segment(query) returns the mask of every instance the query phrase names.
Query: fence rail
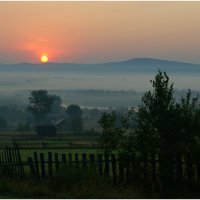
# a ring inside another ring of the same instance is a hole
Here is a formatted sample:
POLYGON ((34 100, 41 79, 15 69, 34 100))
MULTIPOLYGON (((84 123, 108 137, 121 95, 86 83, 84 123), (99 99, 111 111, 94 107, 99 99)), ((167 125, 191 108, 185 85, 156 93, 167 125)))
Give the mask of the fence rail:
MULTIPOLYGON (((64 153, 60 154, 49 151, 46 158, 45 157, 44 153, 34 152, 33 156, 28 158, 26 161, 22 161, 18 147, 10 148, 6 147, 0 154, 0 175, 3 176, 7 175, 16 176, 29 176, 37 178, 50 178, 60 176, 68 170, 78 170, 82 173, 87 172, 86 174, 95 173, 95 177, 108 177, 112 180, 114 184, 120 183, 124 183, 128 184, 133 183, 146 183, 154 189, 157 190, 160 186, 160 157, 154 154, 146 154, 142 157, 112 154, 111 155, 105 154, 86 154, 84 153, 80 154, 64 153)), ((200 158, 191 159, 193 158, 188 153, 188 157, 184 158, 179 155, 174 162, 173 167, 173 171, 171 175, 171 179, 174 184, 181 183, 189 183, 200 182, 200 158)))

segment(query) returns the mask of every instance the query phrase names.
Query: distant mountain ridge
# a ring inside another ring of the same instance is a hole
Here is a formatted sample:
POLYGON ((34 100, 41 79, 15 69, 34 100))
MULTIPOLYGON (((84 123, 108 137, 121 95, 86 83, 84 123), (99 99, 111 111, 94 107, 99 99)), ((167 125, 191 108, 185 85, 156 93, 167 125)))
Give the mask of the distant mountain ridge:
POLYGON ((187 62, 170 60, 161 59, 153 58, 131 58, 133 59, 128 59, 120 61, 115 61, 100 63, 58 63, 54 62, 42 63, 30 63, 26 62, 24 63, 20 63, 10 64, 0 63, 0 65, 56 65, 54 64, 61 65, 97 65, 114 64, 146 64, 153 63, 157 64, 161 63, 174 64, 182 64, 193 65, 197 65, 199 66, 200 64, 191 63, 187 62))
POLYGON ((135 58, 131 59, 117 62, 120 64, 147 64, 151 63, 158 64, 179 64, 183 65, 181 64, 186 65, 198 65, 199 67, 199 64, 190 63, 186 62, 178 61, 166 60, 162 59, 148 58, 135 58))
POLYGON ((134 58, 132 59, 115 62, 102 63, 94 64, 88 64, 66 63, 55 63, 51 62, 43 64, 44 63, 27 63, 5 64, 1 64, 0 62, 0 71, 39 71, 82 71, 86 70, 91 71, 121 71, 119 70, 124 71, 124 70, 129 71, 135 71, 139 72, 146 71, 154 71, 158 69, 158 68, 162 70, 169 71, 177 71, 181 70, 186 71, 195 71, 195 70, 199 71, 200 69, 200 64, 196 64, 177 61, 164 60, 152 58, 134 58))
POLYGON ((26 90, 39 89, 43 88, 48 90, 56 89, 54 90, 67 89, 101 89, 127 90, 132 89, 141 91, 145 91, 150 87, 149 80, 152 80, 155 75, 159 70, 167 72, 171 81, 176 83, 177 87, 182 89, 189 88, 199 90, 200 80, 200 65, 196 64, 174 61, 154 59, 152 58, 136 58, 124 61, 94 64, 59 63, 44 63, 46 64, 38 63, 29 63, 5 64, 0 64, 0 90, 20 90, 24 89, 26 90))

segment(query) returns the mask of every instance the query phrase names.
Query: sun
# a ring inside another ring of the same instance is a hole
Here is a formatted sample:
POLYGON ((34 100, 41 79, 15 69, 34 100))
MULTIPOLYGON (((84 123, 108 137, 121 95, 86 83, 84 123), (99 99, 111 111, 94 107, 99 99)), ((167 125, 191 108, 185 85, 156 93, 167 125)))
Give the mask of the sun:
POLYGON ((41 62, 45 63, 48 62, 48 56, 46 55, 42 55, 40 59, 41 61, 41 62))

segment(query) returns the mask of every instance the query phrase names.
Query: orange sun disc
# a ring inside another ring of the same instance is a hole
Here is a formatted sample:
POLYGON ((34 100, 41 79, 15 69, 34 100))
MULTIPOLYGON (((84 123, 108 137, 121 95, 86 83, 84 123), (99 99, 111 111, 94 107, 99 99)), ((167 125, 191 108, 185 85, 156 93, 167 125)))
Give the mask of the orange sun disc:
POLYGON ((42 55, 44 56, 41 56, 41 62, 45 63, 48 62, 48 57, 46 55, 42 55))

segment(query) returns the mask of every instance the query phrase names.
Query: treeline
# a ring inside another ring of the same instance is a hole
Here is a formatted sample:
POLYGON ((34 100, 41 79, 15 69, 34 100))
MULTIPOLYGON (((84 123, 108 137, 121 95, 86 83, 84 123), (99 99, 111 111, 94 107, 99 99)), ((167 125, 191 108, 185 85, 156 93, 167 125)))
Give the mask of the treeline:
MULTIPOLYGON (((180 174, 179 170, 175 164, 179 162, 181 164, 183 160, 191 165, 197 161, 196 159, 200 159, 200 105, 199 96, 192 97, 190 89, 188 92, 178 100, 174 94, 174 85, 169 83, 169 78, 166 73, 159 71, 154 80, 151 82, 153 90, 146 92, 143 97, 137 111, 133 108, 124 114, 113 112, 112 113, 104 112, 99 122, 103 130, 103 132, 100 138, 100 144, 106 153, 117 152, 122 155, 129 155, 134 158, 147 159, 149 155, 153 155, 159 159, 161 192, 165 198, 170 196, 171 191, 174 194, 176 186, 181 186, 182 182, 174 183, 174 171, 180 174)), ((192 166, 187 173, 188 179, 194 176, 192 166)), ((175 177, 177 182, 179 177, 175 177)), ((199 174, 199 169, 196 170, 199 174)))
MULTIPOLYGON (((21 106, 10 104, 12 105, 8 105, 0 106, 0 130, 1 132, 8 131, 13 131, 22 132, 33 131, 34 129, 35 123, 35 119, 31 112, 28 110, 26 105, 21 106)), ((97 132, 101 132, 101 128, 98 122, 101 116, 103 111, 102 109, 94 108, 81 108, 80 106, 82 113, 82 117, 83 131, 86 132, 90 131, 89 132, 93 131, 97 132)), ((61 126, 58 127, 58 131, 61 132, 69 132, 72 130, 71 129, 68 122, 68 116, 66 112, 66 106, 61 104, 58 109, 54 108, 48 113, 46 117, 55 121, 57 121, 61 119, 64 119, 61 126)), ((117 108, 104 108, 108 111, 118 110, 120 112, 127 112, 128 108, 124 107, 121 107, 117 108)))
POLYGON ((101 111, 97 109, 92 109, 82 108, 78 105, 73 104, 66 106, 62 104, 62 100, 59 96, 55 95, 51 95, 45 90, 33 90, 30 95, 29 100, 29 104, 21 106, 17 105, 6 105, 0 106, 0 131, 16 131, 20 132, 35 131, 35 127, 39 124, 45 123, 49 120, 55 123, 60 121, 60 123, 57 127, 58 131, 65 132, 81 133, 85 131, 91 131, 91 129, 98 130, 99 126, 98 121, 101 115, 101 111))
MULTIPOLYGON (((48 93, 54 95, 60 96, 63 102, 67 102, 67 104, 73 104, 80 105, 86 107, 95 107, 97 108, 102 107, 100 108, 107 107, 118 107, 123 106, 128 107, 131 105, 138 105, 139 102, 142 95, 142 93, 131 90, 124 91, 122 90, 97 90, 93 89, 81 90, 71 90, 67 89, 69 90, 48 90, 48 93)), ((0 93, 0 106, 14 104, 22 106, 28 104, 28 99, 30 95, 30 91, 28 90, 22 90, 20 91, 6 91, 8 92, 2 91, 0 93)))

